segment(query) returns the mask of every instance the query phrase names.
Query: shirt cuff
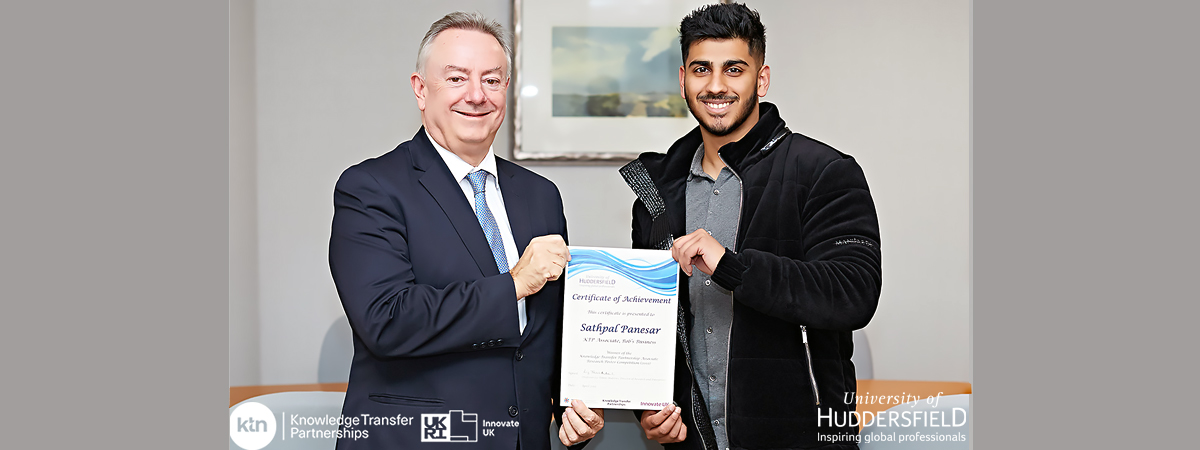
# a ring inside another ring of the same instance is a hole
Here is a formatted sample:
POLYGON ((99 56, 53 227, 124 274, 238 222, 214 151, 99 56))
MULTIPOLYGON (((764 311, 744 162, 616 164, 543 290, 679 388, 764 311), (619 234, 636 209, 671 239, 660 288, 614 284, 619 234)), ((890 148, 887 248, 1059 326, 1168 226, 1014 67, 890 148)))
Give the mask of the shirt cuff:
POLYGON ((716 282, 721 287, 729 291, 733 291, 742 284, 742 276, 747 267, 736 257, 736 253, 726 247, 725 252, 719 261, 712 275, 712 280, 716 282))

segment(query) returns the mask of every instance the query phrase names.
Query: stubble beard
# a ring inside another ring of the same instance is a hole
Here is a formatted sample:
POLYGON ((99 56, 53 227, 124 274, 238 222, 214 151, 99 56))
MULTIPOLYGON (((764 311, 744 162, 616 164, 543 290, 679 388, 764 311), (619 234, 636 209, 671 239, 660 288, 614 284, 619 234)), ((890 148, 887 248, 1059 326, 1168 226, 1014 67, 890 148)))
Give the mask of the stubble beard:
MULTIPOLYGON (((753 96, 751 100, 744 103, 744 106, 739 110, 740 114, 736 116, 733 122, 727 125, 715 128, 709 125, 706 121, 701 119, 701 115, 696 112, 700 109, 698 104, 703 102, 703 100, 723 100, 736 102, 739 96, 702 96, 687 100, 688 107, 692 114, 697 120, 700 126, 709 133, 715 136, 725 136, 742 126, 749 117, 754 108, 758 103, 758 98, 753 96)), ((725 119, 731 117, 728 113, 720 119, 725 119)))

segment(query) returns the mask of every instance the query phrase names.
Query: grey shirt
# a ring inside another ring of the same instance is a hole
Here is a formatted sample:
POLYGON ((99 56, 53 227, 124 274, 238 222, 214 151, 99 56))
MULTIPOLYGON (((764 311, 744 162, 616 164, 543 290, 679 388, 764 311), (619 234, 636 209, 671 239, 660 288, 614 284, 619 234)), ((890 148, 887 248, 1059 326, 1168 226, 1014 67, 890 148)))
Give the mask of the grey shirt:
MULTIPOLYGON (((689 341, 695 375, 707 407, 719 449, 728 449, 725 410, 725 401, 729 335, 732 321, 732 293, 721 288, 699 269, 693 269, 693 274, 688 281, 690 306, 694 319, 689 341)), ((741 182, 728 167, 723 167, 715 180, 703 171, 702 164, 704 149, 702 144, 697 150, 687 179, 686 190, 686 231, 690 233, 702 228, 709 232, 720 244, 730 249, 734 248, 741 200, 741 182)))

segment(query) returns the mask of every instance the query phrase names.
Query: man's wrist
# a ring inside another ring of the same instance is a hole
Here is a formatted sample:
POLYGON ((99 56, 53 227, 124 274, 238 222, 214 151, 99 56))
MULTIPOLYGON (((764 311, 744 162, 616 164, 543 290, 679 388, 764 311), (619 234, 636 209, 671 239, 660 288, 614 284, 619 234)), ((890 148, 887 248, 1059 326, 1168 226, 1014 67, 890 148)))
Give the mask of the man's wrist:
POLYGON ((521 284, 518 279, 516 274, 509 272, 509 274, 512 279, 514 287, 515 300, 513 301, 518 301, 530 295, 529 293, 523 293, 522 291, 521 284))

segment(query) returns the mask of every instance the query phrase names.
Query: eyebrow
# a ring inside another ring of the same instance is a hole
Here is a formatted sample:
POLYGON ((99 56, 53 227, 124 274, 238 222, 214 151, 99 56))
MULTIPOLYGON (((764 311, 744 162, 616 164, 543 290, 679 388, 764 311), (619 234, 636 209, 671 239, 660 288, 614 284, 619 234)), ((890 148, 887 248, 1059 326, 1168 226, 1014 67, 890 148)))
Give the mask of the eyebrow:
MULTIPOLYGON (((446 65, 445 68, 448 71, 457 71, 470 73, 470 70, 465 68, 453 65, 446 65)), ((498 66, 493 68, 486 70, 482 73, 485 74, 500 73, 502 67, 498 66)))
MULTIPOLYGON (((729 67, 737 65, 749 65, 746 61, 738 59, 731 59, 725 61, 723 67, 729 67)), ((705 67, 712 67, 712 62, 705 60, 693 60, 689 65, 689 67, 695 66, 697 65, 705 67)))

